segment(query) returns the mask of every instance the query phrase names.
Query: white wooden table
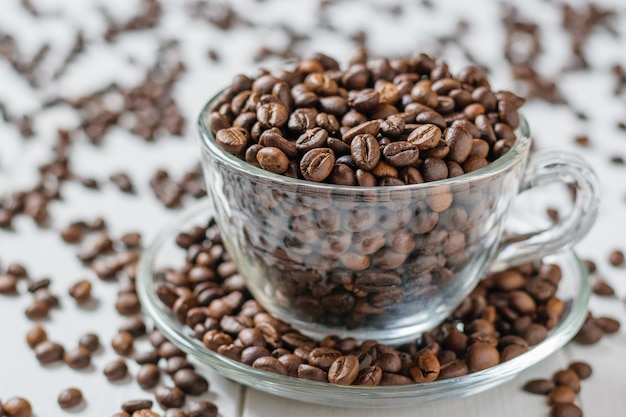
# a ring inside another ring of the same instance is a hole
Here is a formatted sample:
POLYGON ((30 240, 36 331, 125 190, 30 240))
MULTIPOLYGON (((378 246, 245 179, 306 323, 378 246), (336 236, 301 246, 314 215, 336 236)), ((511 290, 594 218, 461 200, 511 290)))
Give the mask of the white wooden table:
MULTIPOLYGON (((27 54, 32 54, 46 41, 52 48, 43 68, 51 72, 70 48, 75 31, 82 30, 90 47, 60 80, 51 83, 41 92, 34 91, 0 58, 0 98, 14 115, 33 110, 49 94, 59 91, 74 97, 115 81, 129 86, 139 81, 152 60, 159 39, 179 38, 188 70, 174 92, 189 125, 186 138, 163 138, 151 145, 121 130, 112 130, 99 149, 81 140, 73 146, 72 167, 76 173, 97 177, 105 184, 101 192, 93 192, 73 183, 62 187, 63 201, 51 204, 51 228, 39 230, 29 218, 16 218, 14 232, 0 231, 0 261, 23 261, 34 278, 53 277, 53 291, 61 296, 62 309, 53 311, 44 325, 51 339, 73 347, 81 334, 94 330, 106 344, 123 320, 114 310, 115 285, 103 282, 81 266, 72 249, 60 240, 57 231, 71 221, 104 216, 114 237, 133 229, 143 232, 146 242, 178 212, 162 208, 147 185, 156 167, 166 167, 176 176, 190 169, 198 158, 193 121, 204 101, 228 81, 233 73, 250 67, 259 42, 280 50, 286 39, 266 22, 283 22, 309 34, 312 39, 299 45, 302 51, 324 50, 332 55, 347 54, 355 48, 345 36, 362 29, 368 32, 368 47, 380 54, 405 54, 418 49, 428 50, 433 34, 451 34, 459 17, 470 23, 470 33, 461 39, 476 57, 493 68, 493 86, 514 89, 509 70, 502 65, 503 34, 497 2, 435 2, 435 8, 419 11, 406 2, 403 14, 393 19, 383 1, 345 1, 329 8, 330 21, 340 29, 337 33, 315 27, 317 1, 231 1, 253 21, 264 23, 261 27, 220 31, 199 20, 190 20, 182 0, 163 0, 165 13, 157 28, 122 36, 113 45, 101 42, 104 23, 95 5, 102 4, 117 18, 132 15, 140 1, 32 0, 40 10, 59 13, 40 24, 19 7, 19 0, 2 0, 0 10, 0 32, 13 34, 27 54), (91 310, 81 310, 67 295, 68 286, 83 276, 93 280, 96 303, 91 310), (137 196, 124 195, 106 180, 112 171, 127 170, 136 184, 137 196), (214 64, 205 57, 210 47, 219 53, 223 61, 214 64)), ((626 122, 626 95, 616 99, 611 93, 615 82, 609 71, 615 62, 626 63, 626 10, 623 4, 615 25, 623 33, 620 41, 601 31, 591 37, 585 51, 596 67, 593 72, 565 74, 562 86, 570 103, 589 114, 589 121, 580 121, 567 109, 533 101, 524 109, 540 148, 567 149, 580 153, 595 167, 601 180, 602 200, 598 222, 577 248, 581 255, 596 260, 602 275, 615 287, 618 296, 610 300, 592 296, 591 311, 626 320, 623 298, 626 293, 626 268, 612 268, 606 260, 612 248, 626 249, 626 167, 608 163, 612 155, 626 156, 626 133, 614 127, 618 119, 626 122), (593 143, 589 149, 574 146, 573 137, 588 133, 593 143)), ((590 347, 570 345, 508 384, 477 396, 402 409, 389 410, 333 408, 283 399, 242 387, 208 371, 211 388, 206 398, 216 402, 223 417, 310 416, 450 416, 547 416, 546 399, 521 392, 521 385, 530 378, 548 376, 574 359, 588 361, 594 368, 593 378, 584 382, 578 401, 588 417, 625 416, 626 329, 590 347)), ((65 366, 40 366, 24 341, 25 331, 32 325, 22 313, 31 297, 25 295, 18 297, 0 296, 0 400, 19 395, 30 399, 38 417, 64 415, 55 402, 59 391, 72 385, 82 388, 87 404, 75 416, 110 416, 124 400, 151 397, 134 383, 109 384, 102 374, 103 365, 116 356, 110 347, 94 357, 92 370, 74 371, 65 366)), ((34 166, 48 158, 57 128, 77 125, 77 116, 67 109, 44 112, 35 122, 36 137, 23 144, 15 130, 0 123, 0 174, 5 176, 8 167, 15 166, 9 183, 15 190, 32 183, 34 166)), ((535 0, 519 5, 522 14, 539 20, 545 48, 539 65, 551 75, 562 65, 569 43, 559 28, 558 6, 535 0)), ((546 191, 533 196, 528 204, 539 214, 548 206, 568 207, 557 195, 546 191)), ((445 52, 453 70, 465 62, 458 49, 451 47, 445 52)), ((135 374, 137 367, 133 362, 130 373, 135 374)))

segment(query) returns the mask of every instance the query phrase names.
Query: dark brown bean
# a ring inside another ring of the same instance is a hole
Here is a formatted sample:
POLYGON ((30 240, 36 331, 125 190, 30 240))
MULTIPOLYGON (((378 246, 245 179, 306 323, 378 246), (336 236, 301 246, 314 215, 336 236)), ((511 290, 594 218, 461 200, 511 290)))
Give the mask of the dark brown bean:
POLYGON ((65 352, 63 358, 64 362, 71 368, 76 369, 83 369, 88 367, 91 363, 91 351, 86 348, 80 346, 73 349, 65 352))
POLYGON ((555 384, 552 380, 544 379, 534 379, 534 380, 527 381, 523 387, 524 391, 535 394, 543 395, 547 395, 555 388, 555 384))
POLYGON ((158 366, 154 364, 149 363, 141 366, 137 374, 136 379, 138 385, 144 389, 150 389, 155 387, 159 383, 160 377, 160 370, 158 366))
POLYGON ((328 382, 339 385, 350 385, 355 381, 359 373, 359 362, 357 357, 353 355, 347 355, 336 359, 328 370, 328 382))
POLYGON ((112 340, 111 345, 116 353, 123 356, 128 356, 133 352, 134 344, 134 338, 129 332, 123 331, 117 333, 112 340))
POLYGON ((182 407, 185 402, 185 393, 180 389, 176 387, 172 387, 158 386, 154 392, 155 398, 158 404, 167 409, 177 407, 182 407))
POLYGON ((28 331, 26 335, 26 339, 27 343, 32 350, 38 345, 43 342, 47 340, 47 333, 41 325, 37 324, 28 331))
POLYGON ((568 369, 572 370, 578 375, 579 379, 583 380, 589 378, 592 374, 592 369, 590 365, 584 362, 574 362, 569 365, 568 369))
POLYGON ((191 369, 179 369, 173 376, 174 384, 185 393, 191 395, 199 395, 205 392, 209 389, 209 382, 203 377, 191 369))
POLYGON ((151 409, 153 405, 153 401, 148 399, 139 399, 135 400, 131 400, 124 402, 121 406, 122 410, 128 413, 133 413, 138 410, 151 409))
POLYGON ((218 410, 217 406, 213 403, 205 400, 195 401, 190 404, 187 409, 187 413, 188 417, 218 417, 218 410))
POLYGON ((105 365, 103 372, 109 381, 118 381, 125 378, 128 374, 128 368, 124 359, 117 359, 112 361, 105 365))
POLYGON ((305 153, 300 162, 300 171, 305 179, 315 182, 322 182, 330 175, 335 163, 335 157, 333 151, 329 148, 316 148, 305 153))
POLYGON ((83 402, 83 394, 79 389, 75 388, 68 388, 61 392, 58 397, 58 402, 59 406, 63 409, 67 409, 72 408, 77 406, 83 402))
POLYGON ((76 300, 77 303, 82 304, 88 301, 91 297, 91 291, 92 285, 90 281, 86 280, 80 280, 72 285, 69 289, 69 295, 76 300))
POLYGON ((41 364, 48 364, 63 359, 64 349, 60 344, 45 340, 35 346, 35 353, 38 360, 41 364))

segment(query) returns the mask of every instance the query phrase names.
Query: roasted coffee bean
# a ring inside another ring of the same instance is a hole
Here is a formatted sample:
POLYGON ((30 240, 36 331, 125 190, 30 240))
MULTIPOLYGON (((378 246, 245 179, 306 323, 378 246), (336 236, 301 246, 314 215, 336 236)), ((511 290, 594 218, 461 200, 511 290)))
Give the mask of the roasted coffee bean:
POLYGON ((574 362, 569 365, 568 369, 572 370, 576 373, 580 380, 583 380, 589 378, 592 374, 592 370, 591 366, 584 362, 574 362))
POLYGON ((32 350, 38 345, 43 342, 47 340, 47 334, 43 327, 37 324, 30 329, 27 333, 26 338, 27 343, 32 350))
POLYGON ((12 274, 7 273, 5 274, 0 274, 0 294, 7 295, 13 295, 17 294, 17 285, 18 279, 12 274))
POLYGON ((192 402, 187 408, 187 413, 188 417, 218 417, 218 410, 217 406, 213 403, 209 401, 203 400, 192 402))
POLYGON ((136 379, 138 385, 144 389, 150 389, 156 386, 160 379, 160 369, 154 364, 147 363, 141 366, 137 374, 136 379))
POLYGON ((238 155, 242 153, 248 144, 248 132, 244 128, 238 127, 232 127, 219 130, 216 135, 216 141, 224 150, 234 155, 238 155))
POLYGON ((117 173, 110 176, 110 180, 123 192, 128 193, 134 193, 134 187, 132 181, 128 175, 124 173, 117 173))
POLYGON ((174 384, 185 393, 191 395, 199 395, 207 391, 209 387, 208 381, 203 377, 191 369, 179 369, 173 376, 174 384))
POLYGON ((328 148, 315 148, 305 153, 300 163, 300 171, 305 179, 315 182, 322 182, 329 176, 335 163, 335 157, 333 151, 328 148))
POLYGON ((118 297, 115 306, 117 311, 122 315, 127 316, 137 314, 141 311, 141 306, 138 298, 136 294, 132 293, 122 293, 118 295, 118 297))
POLYGON ((587 320, 574 338, 574 341, 580 344, 587 345, 591 345, 597 343, 604 335, 604 331, 592 320, 587 320))
POLYGON ((116 353, 123 356, 127 356, 131 354, 134 348, 134 338, 129 332, 123 331, 117 333, 113 338, 111 342, 112 347, 116 353))
POLYGON ((329 371, 328 370, 335 360, 342 356, 341 352, 335 349, 324 347, 319 347, 314 349, 309 353, 308 360, 309 365, 311 365, 320 368, 325 371, 329 371))
POLYGON ((158 386, 154 392, 155 398, 158 404, 167 409, 177 407, 182 407, 185 402, 185 393, 177 387, 172 387, 158 386))
POLYGON ((166 341, 159 345, 158 350, 158 355, 162 358, 168 359, 175 356, 185 356, 185 353, 182 351, 175 345, 172 342, 166 341))
POLYGON ((555 388, 555 384, 552 380, 544 379, 535 379, 527 382, 523 387, 524 390, 530 393, 542 395, 547 395, 555 388))
POLYGON ((71 368, 76 369, 83 369, 88 367, 91 363, 91 351, 86 348, 80 346, 73 349, 65 352, 63 358, 64 362, 71 368))
POLYGON ((264 147, 257 152, 256 157, 259 166, 265 170, 275 173, 280 174, 284 173, 288 169, 289 165, 289 160, 287 156, 278 148, 274 147, 264 147))
POLYGON ((419 159, 419 151, 416 146, 407 141, 399 141, 388 144, 383 150, 383 154, 387 162, 388 162, 395 167, 406 167, 414 165, 419 159))
POLYGON ((440 373, 441 367, 438 359, 433 353, 423 353, 417 357, 414 366, 410 368, 410 373, 412 378, 416 383, 431 382, 437 379, 440 373))
POLYGON ((125 361, 122 359, 117 359, 105 365, 103 372, 109 381, 118 381, 125 378, 128 374, 128 368, 125 361))
POLYGON ((42 364, 48 364, 63 359, 64 349, 60 344, 45 340, 35 346, 34 350, 38 361, 42 364))
POLYGON ((143 409, 133 412, 132 417, 159 417, 161 416, 157 413, 151 410, 147 409, 143 409))
POLYGON ((468 366, 466 362, 462 360, 457 359, 441 365, 439 374, 438 379, 442 380, 445 379, 455 378, 466 375, 469 371, 468 366))
POLYGON ((32 417, 32 407, 29 401, 23 398, 19 397, 13 397, 1 404, 1 409, 7 417, 32 417))
POLYGON ((72 408, 77 406, 83 402, 83 394, 79 389, 75 388, 68 388, 61 392, 58 397, 58 402, 59 406, 63 409, 67 409, 72 408))
POLYGON ((574 370, 567 369, 556 372, 553 376, 552 379, 557 386, 566 386, 572 389, 577 394, 580 390, 580 379, 574 370))
POLYGON ((594 319, 594 324, 601 329, 604 333, 609 334, 613 334, 618 332, 621 326, 620 322, 615 319, 608 317, 601 317, 594 319))
POLYGON ((357 357, 353 355, 346 355, 338 358, 333 362, 328 371, 328 382, 339 385, 350 385, 355 381, 359 373, 359 362, 357 357))
POLYGON ((473 343, 468 350, 468 367, 471 372, 475 372, 495 366, 500 362, 500 354, 496 348, 487 343, 473 343))
POLYGON ((624 253, 620 250, 614 250, 610 253, 609 258, 609 260, 610 264, 617 267, 618 266, 622 266, 624 263, 624 258, 625 260, 624 253))
POLYGON ((49 304, 42 300, 35 300, 25 309, 25 314, 29 320, 35 320, 44 319, 48 317, 50 308, 49 304))
POLYGON ((135 400, 131 400, 124 402, 121 406, 122 410, 128 413, 134 413, 135 411, 147 409, 148 410, 152 408, 153 404, 153 400, 143 399, 139 399, 135 400))
POLYGON ((558 385, 548 393, 548 404, 565 403, 573 403, 576 398, 576 394, 570 387, 563 385, 558 385))
POLYGON ((593 292, 597 295, 605 297, 610 297, 615 295, 615 291, 612 286, 607 283, 607 282, 603 280, 599 280, 594 283, 592 287, 593 292))
POLYGON ((380 160, 381 152, 378 143, 373 135, 369 134, 363 134, 355 136, 350 145, 352 158, 357 166, 364 171, 370 171, 375 168, 380 160))
POLYGON ((69 289, 69 295, 76 300, 77 303, 82 304, 88 301, 91 297, 91 291, 92 285, 90 281, 86 280, 82 280, 73 284, 69 289))
POLYGON ((93 353, 99 349, 100 345, 99 337, 95 334, 91 333, 88 333, 80 337, 79 342, 78 341, 79 346, 87 349, 93 353))

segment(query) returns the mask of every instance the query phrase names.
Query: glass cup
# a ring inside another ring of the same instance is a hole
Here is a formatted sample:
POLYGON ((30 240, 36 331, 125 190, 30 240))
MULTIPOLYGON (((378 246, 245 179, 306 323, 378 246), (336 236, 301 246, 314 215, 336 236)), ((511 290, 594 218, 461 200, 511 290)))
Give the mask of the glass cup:
POLYGON ((385 187, 342 186, 309 182, 271 173, 251 165, 222 150, 209 129, 210 101, 200 114, 199 123, 203 166, 208 192, 224 242, 253 296, 268 312, 318 340, 330 334, 362 340, 373 339, 390 344, 405 342, 443 321, 472 290, 484 269, 498 270, 568 248, 585 235, 595 220, 598 202, 597 179, 591 168, 575 155, 561 152, 538 153, 529 161, 531 141, 527 122, 522 120, 515 143, 507 153, 482 169, 454 178, 422 184, 385 187), (502 235, 504 220, 511 203, 520 192, 550 183, 567 183, 576 189, 573 207, 569 215, 548 229, 514 242, 503 242, 502 235))

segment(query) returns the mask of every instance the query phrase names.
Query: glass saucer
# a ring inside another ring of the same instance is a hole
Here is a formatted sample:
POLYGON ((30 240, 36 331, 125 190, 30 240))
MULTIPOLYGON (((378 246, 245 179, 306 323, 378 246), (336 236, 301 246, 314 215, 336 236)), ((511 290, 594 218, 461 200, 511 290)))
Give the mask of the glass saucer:
MULTIPOLYGON (((455 378, 427 383, 398 386, 363 387, 357 386, 341 386, 284 376, 256 369, 225 357, 206 348, 201 341, 194 338, 191 329, 180 324, 163 305, 156 295, 156 286, 161 278, 154 272, 165 267, 175 267, 184 265, 184 252, 175 243, 176 234, 195 225, 206 225, 212 216, 212 210, 208 201, 204 200, 183 213, 178 219, 164 228, 141 256, 137 277, 137 289, 143 308, 168 339, 200 363, 207 365, 225 377, 242 384, 271 394, 302 401, 347 407, 398 407, 471 395, 490 389, 510 380, 561 348, 575 336, 586 318, 590 289, 586 269, 573 251, 568 251, 546 257, 545 262, 558 264, 562 270, 562 278, 557 295, 564 301, 566 306, 560 321, 544 341, 514 359, 482 371, 455 378)), ((529 223, 522 221, 513 213, 508 229, 518 233, 528 230, 529 223)))

